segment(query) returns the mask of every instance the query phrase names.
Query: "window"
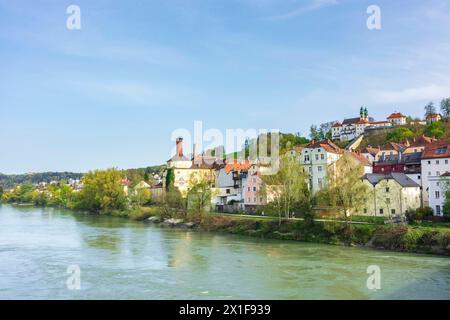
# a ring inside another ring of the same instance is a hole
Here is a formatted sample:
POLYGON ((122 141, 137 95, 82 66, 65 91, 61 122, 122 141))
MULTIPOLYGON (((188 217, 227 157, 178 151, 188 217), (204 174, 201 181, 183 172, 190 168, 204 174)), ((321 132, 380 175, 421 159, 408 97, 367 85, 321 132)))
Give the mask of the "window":
POLYGON ((319 160, 319 155, 317 153, 315 156, 315 160, 319 160))
POLYGON ((379 212, 382 216, 384 214, 384 210, 383 209, 379 209, 379 212))
POLYGON ((250 192, 251 190, 251 188, 249 187, 247 187, 247 191, 250 192))
POLYGON ((260 202, 261 204, 263 202, 263 198, 261 196, 259 200, 260 202))
POLYGON ((249 196, 248 198, 248 202, 251 202, 251 198, 249 196))
POLYGON ((439 170, 438 172, 437 170, 436 175, 439 176, 440 174, 439 170))
POLYGON ((322 166, 318 166, 318 172, 322 172, 322 166))
POLYGON ((436 154, 445 154, 447 151, 447 147, 441 147, 443 148, 438 148, 436 152, 436 154))
POLYGON ((257 199, 258 198, 254 197, 254 201, 252 201, 256 203, 257 199))
POLYGON ((253 188, 254 193, 256 190, 257 192, 257 189, 255 185, 253 188))
POLYGON ((428 164, 431 164, 431 161, 427 161, 428 164))
POLYGON ((306 162, 310 161, 309 155, 305 155, 304 157, 304 161, 306 162))
POLYGON ((256 183, 256 178, 252 178, 253 183, 256 183))
POLYGON ((436 160, 436 164, 439 164, 439 160, 436 160))
POLYGON ((322 179, 320 178, 318 178, 318 182, 319 188, 322 188, 322 179))
POLYGON ((448 160, 446 158, 445 163, 446 164, 448 164, 448 160))
POLYGON ((230 189, 226 189, 226 194, 230 194, 230 189))
POLYGON ((390 204, 390 198, 386 198, 386 203, 389 204, 390 204))
POLYGON ((431 172, 428 172, 428 175, 431 176, 431 172))
POLYGON ((441 211, 441 209, 440 205, 436 205, 436 215, 440 215, 441 211))
POLYGON ((324 160, 325 159, 324 154, 321 154, 321 160, 324 160))
POLYGON ((389 193, 389 189, 390 191, 389 187, 386 187, 386 193, 389 193))
POLYGON ((419 181, 421 178, 421 176, 419 174, 418 177, 419 181))
POLYGON ((391 214, 395 214, 395 209, 391 209, 391 214))
POLYGON ((440 198, 440 191, 435 191, 435 198, 438 199, 440 198))
POLYGON ((367 212, 367 208, 363 208, 365 209, 363 210, 365 215, 367 212))

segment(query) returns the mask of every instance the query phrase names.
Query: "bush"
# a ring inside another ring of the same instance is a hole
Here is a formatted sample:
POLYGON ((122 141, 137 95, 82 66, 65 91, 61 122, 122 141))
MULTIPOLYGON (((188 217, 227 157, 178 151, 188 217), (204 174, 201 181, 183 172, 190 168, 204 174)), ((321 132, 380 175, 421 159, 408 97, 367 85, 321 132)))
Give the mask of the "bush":
POLYGON ((429 219, 432 217, 433 217, 433 212, 432 208, 428 207, 422 207, 424 208, 419 208, 414 211, 410 211, 406 213, 406 218, 407 216, 408 221, 412 222, 415 221, 420 221, 424 220, 429 219))

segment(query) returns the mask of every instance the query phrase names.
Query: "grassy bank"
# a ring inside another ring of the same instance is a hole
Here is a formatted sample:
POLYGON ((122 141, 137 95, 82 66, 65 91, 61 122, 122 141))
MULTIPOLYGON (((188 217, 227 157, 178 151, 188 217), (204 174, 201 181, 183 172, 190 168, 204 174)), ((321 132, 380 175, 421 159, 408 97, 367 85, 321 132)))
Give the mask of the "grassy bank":
MULTIPOLYGON (((200 220, 197 216, 177 217, 195 224, 195 229, 213 232, 220 232, 261 238, 287 240, 338 245, 362 246, 396 251, 450 255, 450 228, 446 225, 437 228, 429 225, 423 226, 417 225, 399 226, 376 224, 355 224, 349 225, 336 221, 326 221, 284 220, 280 221, 268 217, 242 216, 236 216, 213 214, 206 214, 200 220)), ((131 219, 144 220, 151 216, 160 217, 160 209, 156 207, 150 207, 139 210, 130 215, 131 219)))

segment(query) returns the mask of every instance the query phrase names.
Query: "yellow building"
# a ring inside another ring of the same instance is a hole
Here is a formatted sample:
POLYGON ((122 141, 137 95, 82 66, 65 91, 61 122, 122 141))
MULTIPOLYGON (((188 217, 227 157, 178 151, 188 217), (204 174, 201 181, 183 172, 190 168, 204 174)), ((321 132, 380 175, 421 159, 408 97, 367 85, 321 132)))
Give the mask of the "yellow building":
POLYGON ((366 174, 364 177, 364 181, 369 188, 366 205, 363 211, 363 215, 376 216, 380 216, 391 217, 397 215, 402 215, 409 211, 415 210, 421 206, 421 191, 419 185, 403 173, 390 173, 388 174, 366 174))
MULTIPOLYGON (((176 154, 170 159, 167 162, 168 169, 172 170, 174 176, 173 181, 174 186, 180 191, 183 197, 186 197, 188 191, 192 183, 192 179, 202 177, 213 180, 215 176, 214 171, 217 166, 217 159, 214 157, 208 157, 204 155, 195 155, 195 145, 193 155, 190 159, 183 154, 183 146, 182 144, 183 140, 181 137, 176 139, 176 154)), ((164 178, 164 183, 166 182, 164 178)))

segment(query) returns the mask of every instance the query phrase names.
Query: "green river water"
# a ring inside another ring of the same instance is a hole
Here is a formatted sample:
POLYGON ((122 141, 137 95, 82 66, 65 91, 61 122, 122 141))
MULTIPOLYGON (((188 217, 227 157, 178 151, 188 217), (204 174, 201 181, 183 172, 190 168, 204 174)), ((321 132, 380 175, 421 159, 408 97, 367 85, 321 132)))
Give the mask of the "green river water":
POLYGON ((0 299, 450 299, 450 258, 444 257, 403 253, 285 241, 277 241, 165 228, 146 222, 138 222, 120 218, 87 215, 58 209, 21 208, 0 204, 0 299), (381 290, 374 291, 367 288, 367 268, 371 265, 378 265, 381 271, 381 290), (66 281, 71 275, 66 271, 71 264, 80 268, 80 290, 69 290, 66 281))

